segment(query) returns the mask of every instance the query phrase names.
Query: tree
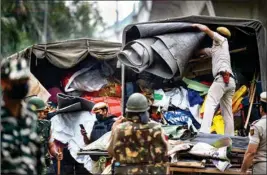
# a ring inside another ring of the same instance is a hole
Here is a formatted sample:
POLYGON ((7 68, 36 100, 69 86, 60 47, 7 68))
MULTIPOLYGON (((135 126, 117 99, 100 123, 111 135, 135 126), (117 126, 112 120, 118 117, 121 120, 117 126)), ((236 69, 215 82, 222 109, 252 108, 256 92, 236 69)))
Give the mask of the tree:
MULTIPOLYGON (((5 57, 23 49, 33 44, 41 43, 44 29, 44 18, 45 6, 43 1, 1 0, 1 57, 5 57)), ((49 0, 48 3, 48 14, 47 37, 47 41, 52 42, 62 40, 93 37, 96 28, 104 25, 102 18, 95 3, 76 0, 71 3, 71 8, 63 1, 49 0), (76 9, 73 12, 71 9, 72 8, 76 9)))

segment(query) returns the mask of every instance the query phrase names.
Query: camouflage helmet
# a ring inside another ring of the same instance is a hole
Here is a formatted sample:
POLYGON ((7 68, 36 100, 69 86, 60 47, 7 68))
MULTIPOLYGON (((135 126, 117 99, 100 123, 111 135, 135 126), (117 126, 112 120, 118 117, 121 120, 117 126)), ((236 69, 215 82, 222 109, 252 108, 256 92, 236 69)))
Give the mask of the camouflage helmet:
POLYGON ((41 111, 45 110, 47 106, 44 101, 40 98, 36 96, 32 97, 30 97, 27 101, 29 105, 31 105, 35 106, 36 110, 35 108, 35 111, 41 111))
POLYGON ((28 66, 27 61, 23 58, 18 58, 20 59, 14 58, 9 58, 11 59, 6 59, 1 62, 1 79, 18 80, 24 79, 28 79, 29 78, 30 70, 28 66))
POLYGON ((142 94, 138 93, 135 93, 131 95, 128 100, 126 104, 126 112, 145 112, 149 110, 149 106, 147 98, 142 94))

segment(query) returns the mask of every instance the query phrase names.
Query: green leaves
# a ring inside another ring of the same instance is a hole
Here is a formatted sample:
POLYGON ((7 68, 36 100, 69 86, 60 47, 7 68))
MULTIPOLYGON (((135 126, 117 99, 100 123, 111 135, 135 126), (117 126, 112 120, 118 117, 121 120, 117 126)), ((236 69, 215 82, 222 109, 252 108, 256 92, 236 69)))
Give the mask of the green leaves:
MULTIPOLYGON (((18 0, 14 1, 6 0, 1 0, 1 51, 2 57, 6 57, 31 45, 39 43, 42 43, 42 38, 44 34, 45 5, 46 1, 26 1, 18 0)), ((97 27, 104 25, 102 18, 95 3, 88 1, 75 0, 67 7, 66 2, 62 1, 48 0, 47 27, 47 42, 79 38, 92 38, 97 27)))

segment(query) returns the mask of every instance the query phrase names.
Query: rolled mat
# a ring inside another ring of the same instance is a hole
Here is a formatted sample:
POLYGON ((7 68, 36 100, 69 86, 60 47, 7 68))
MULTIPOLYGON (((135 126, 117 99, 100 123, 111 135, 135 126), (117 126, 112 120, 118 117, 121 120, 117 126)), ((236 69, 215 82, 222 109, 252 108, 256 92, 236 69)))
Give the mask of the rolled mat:
POLYGON ((130 34, 137 36, 137 39, 129 41, 118 55, 118 59, 125 65, 129 67, 134 71, 138 73, 145 71, 166 79, 170 79, 176 76, 181 77, 190 58, 193 54, 195 50, 199 45, 205 35, 203 32, 197 31, 192 30, 191 24, 185 23, 159 23, 155 24, 149 24, 139 25, 133 26, 131 31, 128 36, 131 38, 130 34))

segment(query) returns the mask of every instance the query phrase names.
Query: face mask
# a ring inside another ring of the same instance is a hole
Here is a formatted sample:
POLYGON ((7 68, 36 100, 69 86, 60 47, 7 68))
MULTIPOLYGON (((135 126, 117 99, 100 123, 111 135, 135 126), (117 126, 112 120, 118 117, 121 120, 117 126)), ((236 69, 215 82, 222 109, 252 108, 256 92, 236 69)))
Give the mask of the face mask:
POLYGON ((104 116, 101 114, 97 113, 96 116, 97 120, 101 121, 104 120, 104 116))
POLYGON ((4 92, 9 98, 17 100, 20 100, 26 97, 29 88, 27 83, 25 84, 13 84, 11 89, 9 90, 5 90, 4 92))

